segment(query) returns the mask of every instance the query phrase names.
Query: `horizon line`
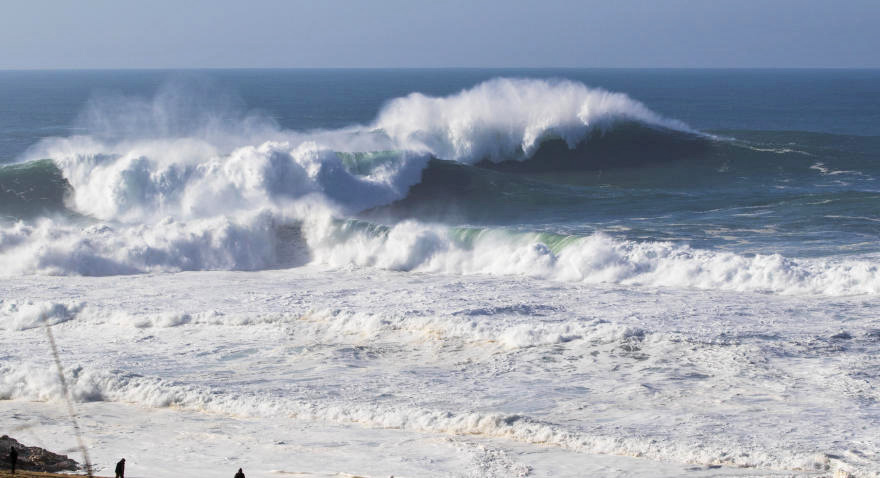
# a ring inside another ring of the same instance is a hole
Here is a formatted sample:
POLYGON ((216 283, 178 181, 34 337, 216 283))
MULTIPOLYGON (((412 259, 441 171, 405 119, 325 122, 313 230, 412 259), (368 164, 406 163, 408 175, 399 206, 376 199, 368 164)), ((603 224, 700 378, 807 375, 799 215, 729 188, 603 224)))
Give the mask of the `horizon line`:
POLYGON ((86 71, 207 71, 238 70, 242 71, 267 70, 703 70, 707 71, 712 70, 764 70, 773 71, 796 70, 880 70, 880 66, 785 66, 779 67, 757 66, 737 66, 729 67, 725 66, 703 67, 675 66, 489 66, 485 67, 473 66, 320 66, 284 66, 270 67, 266 66, 252 67, 184 67, 170 66, 168 67, 96 67, 74 68, 70 67, 0 68, 0 72, 63 72, 86 71))

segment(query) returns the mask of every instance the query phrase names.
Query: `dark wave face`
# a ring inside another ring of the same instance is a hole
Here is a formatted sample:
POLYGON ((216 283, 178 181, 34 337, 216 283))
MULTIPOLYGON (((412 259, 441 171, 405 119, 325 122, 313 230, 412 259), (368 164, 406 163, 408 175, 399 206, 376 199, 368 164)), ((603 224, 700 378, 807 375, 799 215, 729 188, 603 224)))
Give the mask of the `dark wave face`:
POLYGON ((811 244, 808 255, 833 253, 840 248, 870 251, 880 223, 873 217, 880 208, 880 189, 876 180, 880 173, 872 152, 880 150, 880 138, 792 132, 776 133, 725 130, 710 137, 629 125, 569 149, 558 141, 545 142, 532 159, 522 162, 480 163, 474 166, 433 159, 420 182, 412 188, 406 198, 363 214, 374 220, 418 219, 450 223, 501 225, 515 224, 520 228, 582 234, 608 230, 630 239, 683 240, 699 246, 723 247, 751 251, 786 250, 788 244, 811 244))
POLYGON ((606 130, 595 130, 572 148, 562 139, 546 139, 534 154, 525 161, 508 160, 500 162, 483 161, 477 164, 485 168, 517 173, 563 173, 581 171, 597 171, 607 169, 634 168, 655 165, 677 160, 696 159, 706 156, 712 149, 712 140, 705 135, 652 126, 636 122, 621 122, 606 130))
POLYGON ((65 211, 64 200, 71 190, 70 185, 52 160, 46 159, 20 164, 0 166, 0 216, 5 216, 9 218, 22 218, 53 214, 65 211))

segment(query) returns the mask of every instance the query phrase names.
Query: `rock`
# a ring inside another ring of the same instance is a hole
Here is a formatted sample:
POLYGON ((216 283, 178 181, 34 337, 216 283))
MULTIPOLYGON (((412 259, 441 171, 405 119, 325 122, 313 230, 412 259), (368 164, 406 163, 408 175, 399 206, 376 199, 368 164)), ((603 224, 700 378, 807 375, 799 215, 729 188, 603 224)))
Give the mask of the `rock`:
POLYGON ((38 447, 28 447, 23 445, 16 440, 4 434, 0 439, 0 466, 7 467, 9 462, 9 453, 10 447, 14 447, 18 452, 17 469, 44 472, 75 471, 81 468, 77 462, 64 455, 59 455, 38 447))

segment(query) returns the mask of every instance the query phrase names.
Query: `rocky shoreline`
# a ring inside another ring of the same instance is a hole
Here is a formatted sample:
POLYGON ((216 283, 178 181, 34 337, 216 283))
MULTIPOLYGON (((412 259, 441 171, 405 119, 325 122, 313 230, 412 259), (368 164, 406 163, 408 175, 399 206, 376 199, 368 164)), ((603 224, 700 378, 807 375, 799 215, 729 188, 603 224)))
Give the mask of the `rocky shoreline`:
POLYGON ((48 472, 48 473, 78 471, 83 468, 79 463, 65 455, 60 455, 49 451, 39 447, 31 446, 25 446, 13 438, 3 434, 0 441, 0 467, 4 468, 8 468, 10 448, 14 448, 18 451, 17 470, 27 471, 48 472))

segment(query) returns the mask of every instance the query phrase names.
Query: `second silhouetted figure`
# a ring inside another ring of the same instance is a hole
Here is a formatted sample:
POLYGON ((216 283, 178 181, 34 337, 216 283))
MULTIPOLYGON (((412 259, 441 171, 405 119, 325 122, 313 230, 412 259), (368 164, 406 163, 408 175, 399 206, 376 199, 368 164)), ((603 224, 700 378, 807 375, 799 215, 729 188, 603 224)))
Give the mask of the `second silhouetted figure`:
POLYGON ((17 451, 14 447, 10 447, 9 458, 9 459, 11 474, 15 474, 15 470, 18 456, 18 452, 17 451))
POLYGON ((234 476, 234 478, 245 478, 245 474, 243 472, 241 468, 239 468, 237 472, 234 476))
POLYGON ((115 470, 116 478, 124 478, 125 466, 125 460, 123 457, 116 465, 115 470))

